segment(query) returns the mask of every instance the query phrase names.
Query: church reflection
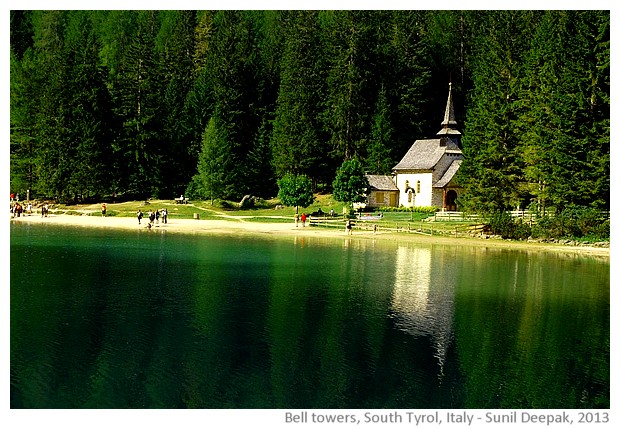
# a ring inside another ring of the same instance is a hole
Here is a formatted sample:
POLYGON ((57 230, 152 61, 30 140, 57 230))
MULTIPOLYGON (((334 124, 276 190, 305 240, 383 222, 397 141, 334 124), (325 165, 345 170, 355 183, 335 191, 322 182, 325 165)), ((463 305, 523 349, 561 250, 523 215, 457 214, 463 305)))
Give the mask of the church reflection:
POLYGON ((396 252, 395 265, 395 279, 391 305, 396 328, 416 337, 421 336, 430 336, 435 351, 434 356, 438 361, 441 377, 443 374, 444 366, 453 331, 455 284, 453 265, 448 254, 435 251, 431 248, 420 248, 404 246, 399 246, 396 252))

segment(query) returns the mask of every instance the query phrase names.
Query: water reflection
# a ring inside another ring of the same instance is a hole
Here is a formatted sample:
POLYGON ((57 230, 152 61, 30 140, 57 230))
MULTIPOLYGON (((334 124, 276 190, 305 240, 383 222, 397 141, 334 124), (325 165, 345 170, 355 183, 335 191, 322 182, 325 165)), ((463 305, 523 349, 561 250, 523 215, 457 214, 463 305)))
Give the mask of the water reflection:
POLYGON ((108 231, 80 231, 22 228, 11 239, 11 406, 17 408, 63 407, 160 408, 435 408, 604 407, 609 401, 609 263, 489 249, 390 243, 352 238, 332 239, 305 238, 265 240, 230 237, 191 237, 168 234, 115 234, 108 231))
POLYGON ((445 260, 445 253, 439 252, 434 252, 429 248, 400 246, 396 249, 395 266, 395 279, 391 305, 397 327, 414 336, 430 336, 435 351, 434 356, 438 360, 439 370, 439 377, 443 376, 447 352, 451 341, 454 310, 455 276, 452 264, 445 260))

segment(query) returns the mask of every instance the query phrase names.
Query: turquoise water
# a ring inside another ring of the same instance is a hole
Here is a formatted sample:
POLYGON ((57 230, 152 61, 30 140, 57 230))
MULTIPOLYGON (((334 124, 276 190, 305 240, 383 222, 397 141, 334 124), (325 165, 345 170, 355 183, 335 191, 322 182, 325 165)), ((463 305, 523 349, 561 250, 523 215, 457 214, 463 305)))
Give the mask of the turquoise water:
POLYGON ((476 247, 384 242, 345 237, 328 239, 292 237, 265 238, 173 234, 157 231, 119 231, 39 225, 11 225, 11 352, 11 408, 607 408, 610 380, 610 261, 551 253, 476 247))

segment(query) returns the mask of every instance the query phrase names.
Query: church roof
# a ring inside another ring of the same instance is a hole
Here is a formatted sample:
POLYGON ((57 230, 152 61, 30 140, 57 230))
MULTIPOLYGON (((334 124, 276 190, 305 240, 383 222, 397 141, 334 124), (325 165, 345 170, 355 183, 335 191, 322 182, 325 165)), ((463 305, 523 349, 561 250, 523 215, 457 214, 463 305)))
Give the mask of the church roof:
POLYGON ((440 180, 433 184, 433 187, 438 188, 442 188, 448 185, 461 165, 462 159, 458 159, 453 161, 444 174, 440 180))
POLYGON ((399 190, 396 186, 391 176, 379 175, 366 175, 371 189, 377 190, 388 191, 397 191, 399 190))
POLYGON ((462 153, 457 143, 449 138, 445 138, 416 140, 409 150, 397 165, 392 170, 430 170, 434 168, 441 158, 444 153, 462 153), (442 147, 442 140, 445 144, 442 147))

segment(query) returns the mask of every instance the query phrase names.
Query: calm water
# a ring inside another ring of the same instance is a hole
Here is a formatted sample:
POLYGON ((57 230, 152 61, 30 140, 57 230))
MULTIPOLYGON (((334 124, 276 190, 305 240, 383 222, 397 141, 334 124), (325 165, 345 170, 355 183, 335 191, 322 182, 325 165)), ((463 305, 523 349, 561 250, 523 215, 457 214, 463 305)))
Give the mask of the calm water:
POLYGON ((609 408, 610 362, 610 261, 555 254, 471 247, 373 242, 346 238, 330 239, 284 237, 269 239, 228 236, 198 236, 146 231, 116 231, 32 225, 11 225, 11 245, 11 407, 16 408, 434 408, 609 408))

